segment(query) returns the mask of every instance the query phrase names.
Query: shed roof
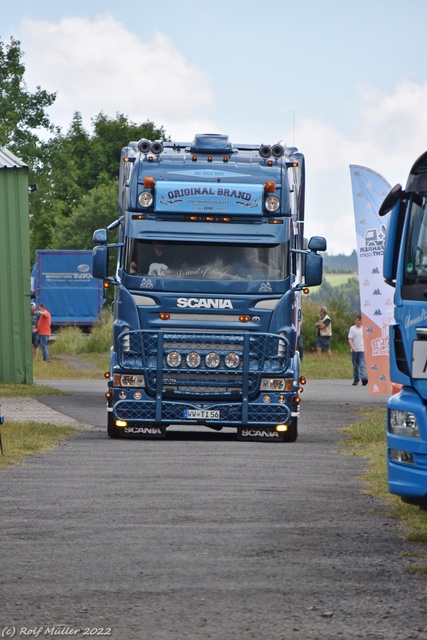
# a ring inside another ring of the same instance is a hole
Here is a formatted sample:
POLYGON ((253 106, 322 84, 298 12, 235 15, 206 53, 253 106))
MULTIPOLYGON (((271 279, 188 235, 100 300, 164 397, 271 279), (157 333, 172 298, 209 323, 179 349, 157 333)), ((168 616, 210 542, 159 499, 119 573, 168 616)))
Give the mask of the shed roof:
POLYGON ((24 168, 29 166, 17 157, 9 150, 3 147, 0 147, 0 169, 20 168, 24 168))

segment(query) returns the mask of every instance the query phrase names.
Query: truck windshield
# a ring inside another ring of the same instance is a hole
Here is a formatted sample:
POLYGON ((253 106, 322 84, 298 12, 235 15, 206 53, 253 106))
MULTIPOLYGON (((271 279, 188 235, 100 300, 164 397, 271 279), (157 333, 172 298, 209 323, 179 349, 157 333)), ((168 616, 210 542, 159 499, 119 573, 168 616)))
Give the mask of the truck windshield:
POLYGON ((404 260, 403 288, 402 292, 404 296, 413 299, 416 294, 414 290, 411 294, 410 289, 417 285, 422 285, 422 299, 425 300, 424 292, 427 281, 427 195, 416 194, 411 206, 404 260))
POLYGON ((148 241, 129 239, 126 246, 125 269, 127 273, 142 276, 150 276, 172 278, 215 280, 280 280, 288 276, 288 266, 289 244, 285 243, 276 245, 253 245, 206 243, 188 243, 156 241, 148 241))

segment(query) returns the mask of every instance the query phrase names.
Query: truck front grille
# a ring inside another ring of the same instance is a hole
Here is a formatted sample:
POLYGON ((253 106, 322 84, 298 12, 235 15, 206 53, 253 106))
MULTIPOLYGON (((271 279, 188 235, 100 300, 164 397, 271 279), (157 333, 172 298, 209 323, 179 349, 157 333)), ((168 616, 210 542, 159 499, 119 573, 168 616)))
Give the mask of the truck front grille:
POLYGON ((201 397, 205 399, 213 399, 226 396, 231 400, 241 401, 242 396, 251 398, 258 392, 261 376, 283 376, 289 365, 289 343, 285 337, 273 334, 244 332, 217 334, 209 332, 202 333, 186 332, 168 332, 145 330, 122 332, 118 342, 117 363, 121 369, 136 372, 144 371, 147 394, 154 396, 181 398, 201 397), (213 368, 208 366, 208 355, 214 353, 219 364, 213 368), (175 358, 174 367, 168 363, 168 354, 173 354, 175 358), (196 366, 191 367, 189 362, 196 360, 196 366))

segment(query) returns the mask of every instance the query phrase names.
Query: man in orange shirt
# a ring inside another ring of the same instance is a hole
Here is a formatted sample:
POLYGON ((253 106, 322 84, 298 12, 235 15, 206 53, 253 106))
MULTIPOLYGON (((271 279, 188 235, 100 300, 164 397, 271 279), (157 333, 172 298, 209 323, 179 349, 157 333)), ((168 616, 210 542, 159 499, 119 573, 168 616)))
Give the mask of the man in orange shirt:
POLYGON ((47 347, 50 334, 51 336, 51 315, 43 303, 39 303, 37 313, 39 316, 37 328, 39 337, 39 341, 43 356, 43 362, 50 362, 49 355, 47 347))

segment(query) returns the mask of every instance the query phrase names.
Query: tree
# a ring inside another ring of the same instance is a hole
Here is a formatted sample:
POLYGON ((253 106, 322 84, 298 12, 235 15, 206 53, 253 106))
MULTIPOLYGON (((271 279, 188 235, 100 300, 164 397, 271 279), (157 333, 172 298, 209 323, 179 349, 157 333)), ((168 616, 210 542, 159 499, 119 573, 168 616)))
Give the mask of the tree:
POLYGON ((35 132, 36 130, 43 129, 49 132, 53 132, 54 128, 45 110, 55 102, 56 94, 44 91, 38 85, 34 93, 29 92, 24 81, 25 68, 22 62, 22 53, 19 41, 12 37, 8 45, 0 41, 0 145, 7 147, 27 163, 34 169, 40 160, 40 141, 35 132))
POLYGON ((91 249, 93 245, 92 238, 94 230, 106 227, 117 218, 117 200, 118 180, 111 180, 107 183, 99 184, 86 194, 68 217, 58 218, 52 233, 52 246, 59 249, 91 249))

